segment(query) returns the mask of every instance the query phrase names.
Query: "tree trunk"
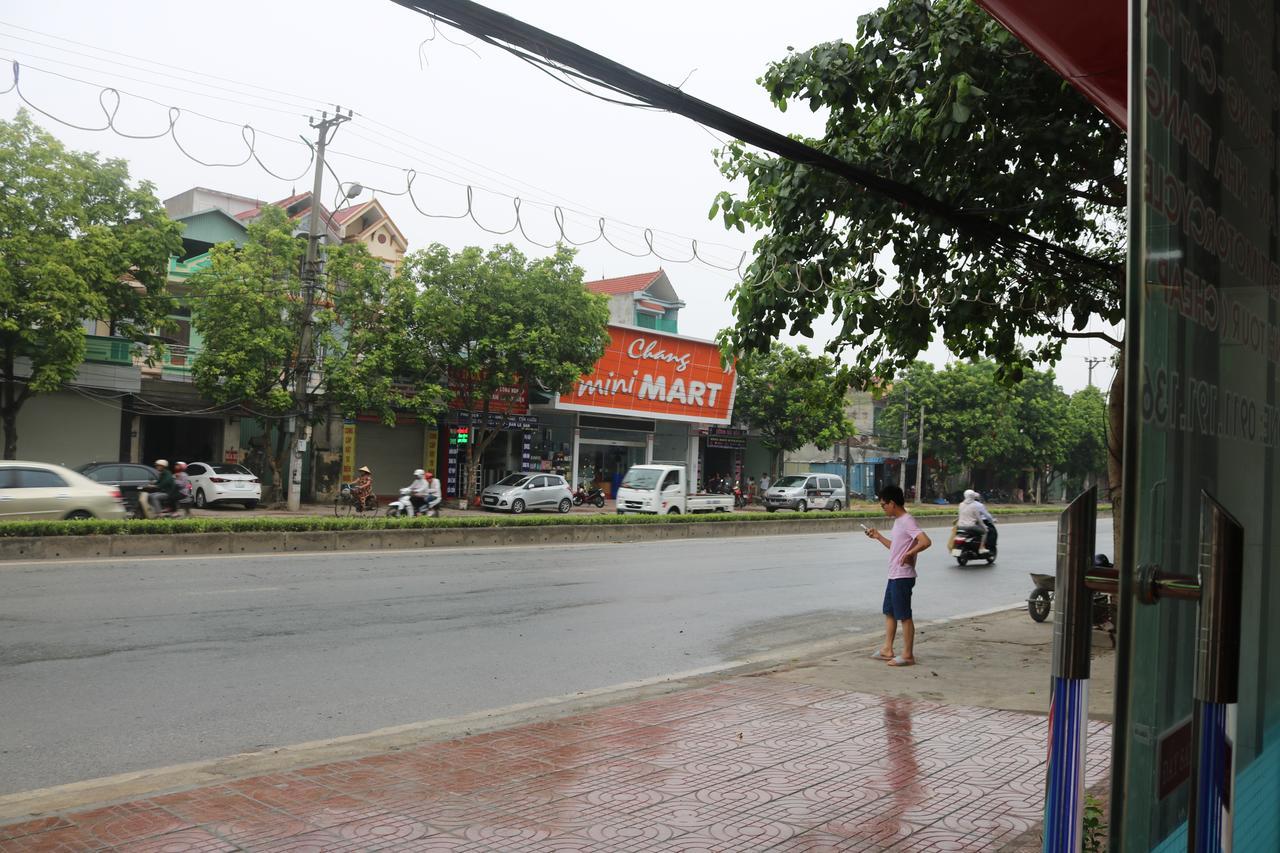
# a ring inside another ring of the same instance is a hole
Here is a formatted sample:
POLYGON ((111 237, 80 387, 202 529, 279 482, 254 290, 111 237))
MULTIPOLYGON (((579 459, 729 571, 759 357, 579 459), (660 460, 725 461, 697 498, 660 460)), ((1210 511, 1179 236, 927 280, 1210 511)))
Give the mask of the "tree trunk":
POLYGON ((16 449, 18 440, 16 421, 17 412, 6 405, 3 409, 4 451, 4 459, 9 460, 17 459, 16 449))
POLYGON ((29 385, 23 384, 21 390, 15 374, 15 355, 12 349, 7 349, 4 355, 4 373, 3 402, 0 406, 0 417, 3 421, 4 437, 4 460, 17 460, 17 448, 18 434, 16 420, 23 403, 30 394, 29 385))
MULTIPOLYGON (((287 436, 292 435, 283 429, 277 429, 276 434, 276 444, 273 452, 268 453, 268 457, 272 471, 272 502, 280 502, 286 498, 288 485, 284 480, 286 468, 284 462, 286 449, 288 448, 287 436)), ((270 426, 268 426, 268 441, 270 436, 270 426)))
POLYGON ((1108 463, 1107 467, 1110 497, 1112 505, 1114 561, 1118 561, 1122 553, 1123 533, 1122 515, 1123 487, 1123 457, 1125 374, 1125 358, 1122 350, 1107 401, 1108 423, 1107 427, 1108 447, 1108 463))
MULTIPOLYGON (((483 454, 501 431, 496 429, 478 428, 473 426, 471 430, 472 443, 468 447, 470 473, 467 479, 466 488, 462 493, 464 497, 464 506, 472 504, 481 490, 483 454)), ((487 421, 487 411, 485 415, 487 421)))

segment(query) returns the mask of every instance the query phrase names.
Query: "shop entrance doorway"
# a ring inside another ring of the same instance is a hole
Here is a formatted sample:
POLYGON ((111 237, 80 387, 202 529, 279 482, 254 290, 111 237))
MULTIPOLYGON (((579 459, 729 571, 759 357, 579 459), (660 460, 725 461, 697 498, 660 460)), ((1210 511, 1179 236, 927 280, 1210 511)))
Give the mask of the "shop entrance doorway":
POLYGON ((645 462, 646 443, 642 441, 611 440, 598 442, 583 440, 579 446, 579 484, 593 484, 603 489, 608 498, 613 499, 618 487, 629 468, 645 462))

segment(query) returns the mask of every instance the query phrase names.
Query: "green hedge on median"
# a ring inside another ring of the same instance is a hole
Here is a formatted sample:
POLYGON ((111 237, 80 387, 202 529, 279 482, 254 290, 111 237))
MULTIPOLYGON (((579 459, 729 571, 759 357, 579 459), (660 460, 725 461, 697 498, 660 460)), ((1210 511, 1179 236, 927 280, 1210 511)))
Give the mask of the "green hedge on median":
MULTIPOLYGON (((0 522, 0 537, 78 536, 85 535, 154 535, 161 534, 389 530, 423 528, 439 529, 577 525, 581 526, 667 523, 725 523, 764 520, 801 524, 837 518, 883 518, 879 510, 835 512, 815 511, 804 514, 792 512, 744 512, 667 516, 641 515, 521 515, 451 516, 447 514, 439 518, 391 518, 380 516, 344 518, 304 517, 195 518, 166 520, 105 520, 0 522)), ((919 508, 912 513, 918 517, 955 516, 955 507, 919 508)), ((1017 510, 1017 514, 1042 514, 1054 517, 1062 511, 1062 507, 1030 507, 1017 510)))

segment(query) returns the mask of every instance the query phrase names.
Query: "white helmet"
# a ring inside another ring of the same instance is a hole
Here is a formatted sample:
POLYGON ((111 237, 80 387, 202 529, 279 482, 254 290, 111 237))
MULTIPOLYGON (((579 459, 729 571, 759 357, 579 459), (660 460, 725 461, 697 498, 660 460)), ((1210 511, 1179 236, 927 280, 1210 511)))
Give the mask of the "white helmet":
POLYGON ((420 478, 424 477, 425 471, 420 468, 419 469, 415 469, 413 473, 415 477, 420 478))
POLYGON ((965 490, 964 495, 964 499, 969 501, 973 501, 980 500, 980 496, 978 492, 971 490, 965 490))

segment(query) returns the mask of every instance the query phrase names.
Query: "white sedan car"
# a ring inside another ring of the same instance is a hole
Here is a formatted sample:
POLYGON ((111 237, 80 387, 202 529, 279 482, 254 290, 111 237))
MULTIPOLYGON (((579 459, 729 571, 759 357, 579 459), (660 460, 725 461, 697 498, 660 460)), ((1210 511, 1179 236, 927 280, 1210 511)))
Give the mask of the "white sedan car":
POLYGON ((247 509, 254 509, 261 499, 261 487, 259 478, 246 468, 238 464, 218 463, 188 463, 186 472, 191 482, 192 497, 197 508, 204 508, 216 503, 240 503, 247 509))

